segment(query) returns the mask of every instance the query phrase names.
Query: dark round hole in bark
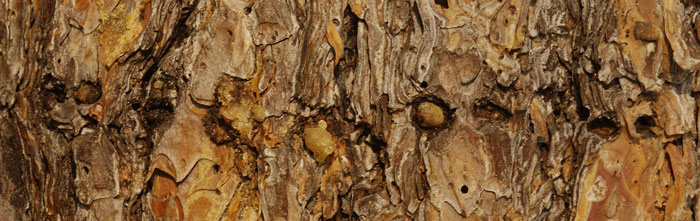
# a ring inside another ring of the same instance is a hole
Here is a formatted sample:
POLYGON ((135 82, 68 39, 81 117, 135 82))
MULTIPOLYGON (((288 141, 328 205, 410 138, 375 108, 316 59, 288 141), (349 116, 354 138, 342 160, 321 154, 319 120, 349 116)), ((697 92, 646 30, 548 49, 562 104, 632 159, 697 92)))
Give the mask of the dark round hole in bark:
POLYGON ((84 166, 82 168, 84 173, 87 174, 88 174, 90 170, 89 169, 88 167, 84 166))
POLYGON ((508 110, 492 102, 488 101, 483 101, 474 105, 474 109, 473 110, 476 117, 493 120, 503 121, 504 120, 508 120, 512 115, 508 110))
POLYGON ((468 187, 465 185, 463 185, 460 190, 461 190, 461 192, 465 194, 468 193, 468 187))
POLYGON ((435 4, 439 5, 446 9, 450 8, 449 7, 448 2, 447 0, 435 0, 435 4))
POLYGON ((637 133, 641 134, 644 133, 651 132, 650 128, 656 126, 655 121, 652 116, 645 115, 638 118, 637 119, 634 124, 636 129, 637 133))
POLYGON ((424 81, 420 83, 420 87, 423 88, 427 88, 428 85, 427 82, 424 81))
POLYGON ((608 137, 613 136, 617 134, 619 130, 619 127, 616 122, 611 119, 607 117, 599 117, 588 123, 588 130, 594 133, 604 137, 608 137))
POLYGON ((579 120, 587 120, 590 115, 590 110, 582 105, 578 105, 576 111, 579 118, 579 120))
POLYGON ((218 173, 220 169, 220 166, 217 164, 215 164, 212 168, 215 173, 218 173))
POLYGON ((537 135, 536 142, 537 144, 540 149, 545 150, 546 150, 548 146, 547 141, 544 137, 538 136, 537 135))

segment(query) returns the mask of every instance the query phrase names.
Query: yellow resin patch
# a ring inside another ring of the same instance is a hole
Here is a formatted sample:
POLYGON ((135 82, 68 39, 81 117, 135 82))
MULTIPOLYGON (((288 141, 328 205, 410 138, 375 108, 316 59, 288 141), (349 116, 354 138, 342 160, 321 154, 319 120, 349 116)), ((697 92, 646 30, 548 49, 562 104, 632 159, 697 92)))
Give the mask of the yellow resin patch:
POLYGON ((327 157, 333 153, 335 148, 333 141, 332 136, 326 129, 327 125, 325 121, 322 120, 318 122, 317 127, 311 127, 309 126, 304 129, 304 140, 307 148, 313 152, 315 160, 319 162, 323 162, 327 157))
POLYGON ((100 20, 101 24, 98 28, 99 36, 99 45, 101 53, 99 61, 103 64, 109 66, 118 58, 125 53, 131 48, 133 43, 140 35, 143 30, 143 25, 141 21, 139 21, 139 12, 128 12, 124 5, 120 3, 112 13, 100 15, 100 20))
POLYGON ((418 105, 417 110, 417 116, 420 126, 427 127, 437 127, 441 125, 445 121, 445 117, 442 108, 430 102, 423 102, 418 105))

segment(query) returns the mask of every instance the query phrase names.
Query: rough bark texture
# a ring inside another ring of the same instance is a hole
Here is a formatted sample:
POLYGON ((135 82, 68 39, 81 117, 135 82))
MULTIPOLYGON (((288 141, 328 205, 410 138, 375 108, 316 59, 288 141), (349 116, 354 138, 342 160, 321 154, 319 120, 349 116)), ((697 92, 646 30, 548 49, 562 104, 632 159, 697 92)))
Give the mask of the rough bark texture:
POLYGON ((154 220, 319 220, 440 220, 481 219, 492 220, 700 220, 698 132, 700 112, 700 42, 698 38, 700 8, 695 0, 399 0, 381 1, 359 0, 97 0, 39 1, 0 0, 0 215, 9 220, 154 220))

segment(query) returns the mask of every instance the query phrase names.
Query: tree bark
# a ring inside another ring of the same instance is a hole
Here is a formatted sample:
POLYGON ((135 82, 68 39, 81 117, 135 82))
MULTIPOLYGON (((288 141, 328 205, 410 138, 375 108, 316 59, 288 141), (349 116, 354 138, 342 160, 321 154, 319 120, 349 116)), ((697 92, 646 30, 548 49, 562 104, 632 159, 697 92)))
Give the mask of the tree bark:
POLYGON ((322 220, 693 220, 700 219, 698 154, 700 42, 700 6, 694 0, 581 0, 492 0, 467 1, 447 0, 332 1, 238 0, 34 1, 0 0, 0 214, 11 220, 322 220))

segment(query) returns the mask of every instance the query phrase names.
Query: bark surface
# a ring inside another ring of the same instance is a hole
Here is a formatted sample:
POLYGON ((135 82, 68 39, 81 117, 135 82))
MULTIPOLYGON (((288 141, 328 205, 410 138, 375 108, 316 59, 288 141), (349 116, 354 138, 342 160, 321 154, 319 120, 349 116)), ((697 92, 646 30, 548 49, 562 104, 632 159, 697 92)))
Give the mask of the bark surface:
POLYGON ((700 7, 695 0, 397 0, 381 1, 359 0, 104 0, 36 1, 0 0, 0 215, 10 220, 407 220, 700 220, 699 192, 700 42, 700 7))

